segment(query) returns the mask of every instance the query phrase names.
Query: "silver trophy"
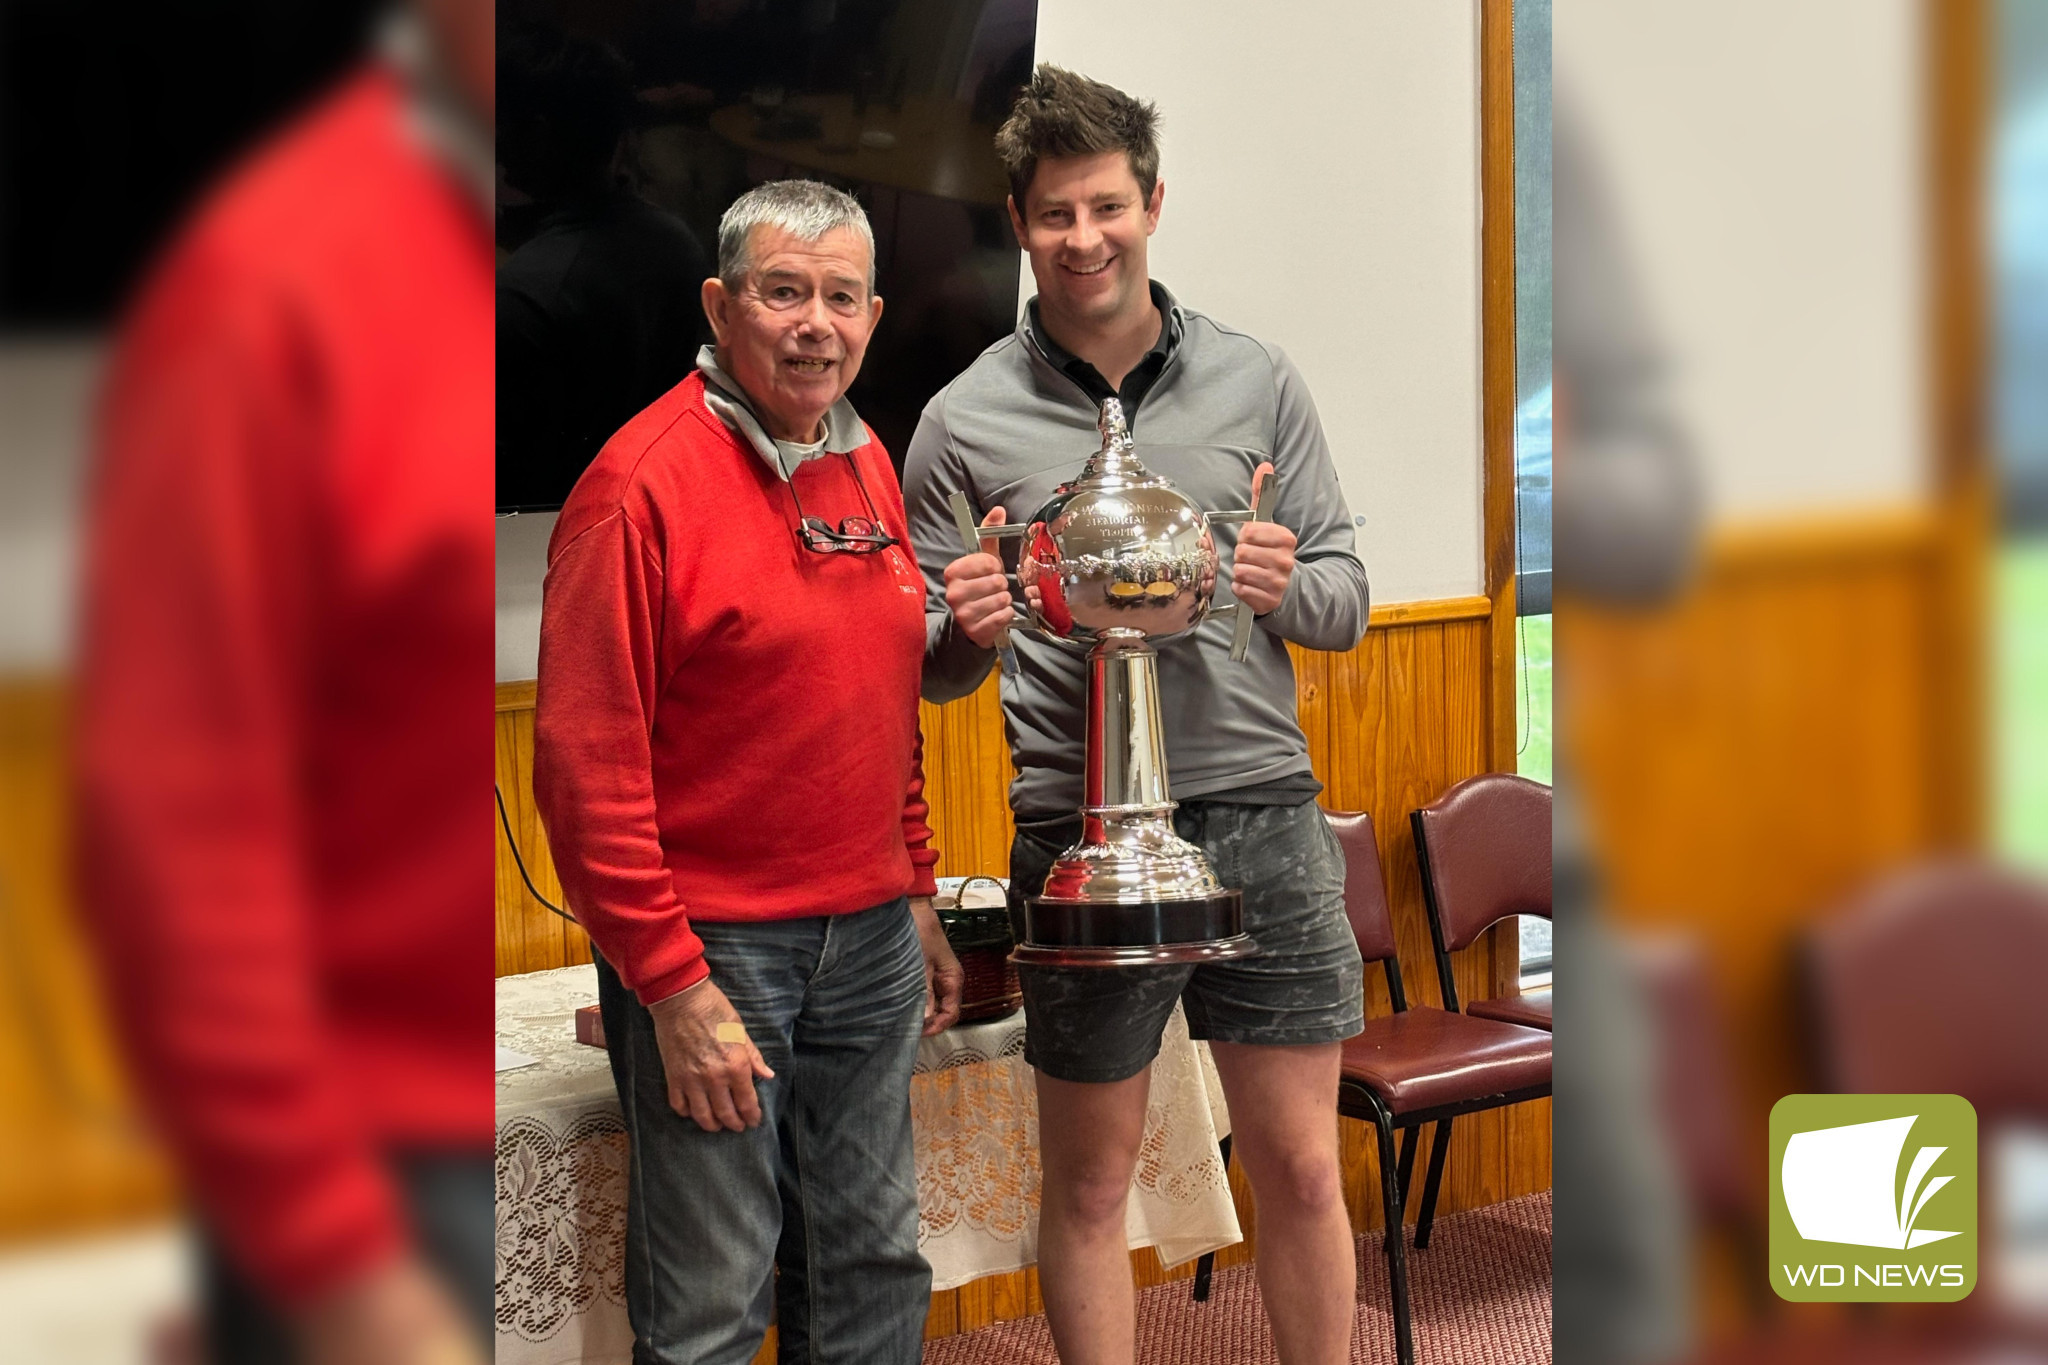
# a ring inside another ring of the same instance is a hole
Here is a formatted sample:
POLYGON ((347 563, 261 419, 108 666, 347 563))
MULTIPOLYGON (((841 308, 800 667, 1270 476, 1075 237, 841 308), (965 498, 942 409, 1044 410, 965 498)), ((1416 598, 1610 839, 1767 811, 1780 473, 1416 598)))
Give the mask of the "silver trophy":
MULTIPOLYGON (((1235 616, 1231 658, 1242 661, 1249 646, 1252 612, 1241 605, 1212 606, 1218 563, 1210 528, 1217 523, 1259 520, 1274 487, 1270 464, 1254 475, 1250 510, 1206 512, 1137 459, 1119 399, 1104 399, 1098 423, 1102 449, 1025 524, 978 528, 962 492, 950 501, 969 552, 985 537, 1022 537, 1017 580, 1027 593, 1029 627, 1056 644, 1087 652, 1088 677, 1082 839, 1056 860, 1040 894, 1027 897, 1014 961, 1036 965, 1119 966, 1216 961, 1252 955, 1258 947, 1243 930, 1241 891, 1222 886, 1199 848, 1175 834, 1158 695, 1156 644, 1177 639, 1211 618, 1235 616)), ((1006 674, 1018 667, 1005 631, 996 644, 1006 674)))

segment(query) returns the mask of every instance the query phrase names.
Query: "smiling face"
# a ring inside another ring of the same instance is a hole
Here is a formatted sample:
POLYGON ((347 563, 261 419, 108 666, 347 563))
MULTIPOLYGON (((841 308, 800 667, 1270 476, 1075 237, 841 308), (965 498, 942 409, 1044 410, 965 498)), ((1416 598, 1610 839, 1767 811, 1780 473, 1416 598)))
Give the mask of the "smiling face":
POLYGON ((1042 308, 1059 321, 1093 329, 1142 313, 1149 303, 1148 240, 1158 226, 1164 191, 1164 181, 1156 181, 1148 204, 1124 152, 1114 151, 1083 156, 1040 160, 1022 206, 1013 197, 1009 203, 1014 231, 1031 262, 1042 308))
POLYGON ((715 333, 719 364, 749 397, 767 432, 776 439, 804 443, 819 439, 823 416, 854 381, 883 304, 869 289, 869 248, 851 229, 835 229, 812 243, 774 226, 755 227, 750 240, 750 269, 735 290, 714 277, 703 285, 703 305, 715 333))

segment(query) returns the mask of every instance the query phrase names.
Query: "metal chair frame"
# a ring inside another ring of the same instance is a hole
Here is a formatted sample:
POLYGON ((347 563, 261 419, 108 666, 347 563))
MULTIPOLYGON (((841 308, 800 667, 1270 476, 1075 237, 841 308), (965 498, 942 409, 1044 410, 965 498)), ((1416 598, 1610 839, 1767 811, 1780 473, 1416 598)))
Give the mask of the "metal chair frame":
MULTIPOLYGON (((1464 1101, 1396 1115, 1378 1093, 1346 1077, 1339 1082, 1339 1113, 1372 1122, 1376 1134, 1385 1220, 1383 1242, 1389 1268, 1398 1365, 1415 1365, 1405 1242, 1405 1208, 1422 1126, 1433 1124, 1431 1155, 1414 1237, 1417 1252, 1428 1248, 1454 1118, 1549 1096, 1553 1091, 1550 1083, 1480 1096, 1464 1101), (1397 1154, 1393 1137, 1397 1130, 1402 1135, 1397 1154)), ((1398 956, 1381 960, 1395 1014, 1406 1012, 1408 1006, 1398 956)))

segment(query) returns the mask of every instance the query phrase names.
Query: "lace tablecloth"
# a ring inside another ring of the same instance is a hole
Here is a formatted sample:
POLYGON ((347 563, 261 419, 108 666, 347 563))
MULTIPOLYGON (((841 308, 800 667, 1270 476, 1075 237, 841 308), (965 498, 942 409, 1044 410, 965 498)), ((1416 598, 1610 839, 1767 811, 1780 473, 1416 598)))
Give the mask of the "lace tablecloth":
MULTIPOLYGON (((539 1061, 497 1076, 496 1199, 496 1359, 500 1365, 627 1365, 632 1351, 622 1292, 627 1142, 605 1054, 574 1040, 573 1011, 596 1000, 595 968, 582 966, 499 979, 497 983, 497 1043, 539 1061)), ((912 1085, 921 1249, 933 1267, 935 1291, 1035 1262, 1039 1178, 1035 1091, 1023 1054, 1022 1012, 1005 1019, 958 1027, 921 1044, 912 1085)), ((1153 1067, 1146 1127, 1126 1225, 1131 1247, 1153 1246, 1168 1266, 1239 1241, 1241 1234, 1216 1145, 1230 1124, 1207 1047, 1192 1043, 1177 1007, 1153 1067)))

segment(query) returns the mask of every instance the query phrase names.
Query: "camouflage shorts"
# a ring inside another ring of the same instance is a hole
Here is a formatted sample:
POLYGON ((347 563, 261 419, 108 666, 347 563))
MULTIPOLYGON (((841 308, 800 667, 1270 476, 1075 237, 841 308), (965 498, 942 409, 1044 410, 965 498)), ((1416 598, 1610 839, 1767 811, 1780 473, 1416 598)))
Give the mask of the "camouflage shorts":
MULTIPOLYGON (((1177 833, 1202 847, 1224 885, 1243 889, 1245 929, 1260 946, 1257 955, 1215 964, 1121 968, 1018 967, 1027 1017, 1026 1059, 1058 1080, 1101 1083, 1122 1080, 1144 1069, 1156 1055, 1175 1000, 1182 1001, 1192 1037, 1216 1041, 1268 1045, 1301 1045, 1341 1041, 1360 1032, 1363 1022, 1363 967, 1343 906, 1344 858, 1316 802, 1287 807, 1196 800, 1182 803, 1174 816, 1177 833)), ((1013 923, 1021 923, 1022 896, 1037 893, 1057 855, 1079 838, 1079 819, 1055 825, 1020 826, 1012 849, 1010 906, 1013 923)))

